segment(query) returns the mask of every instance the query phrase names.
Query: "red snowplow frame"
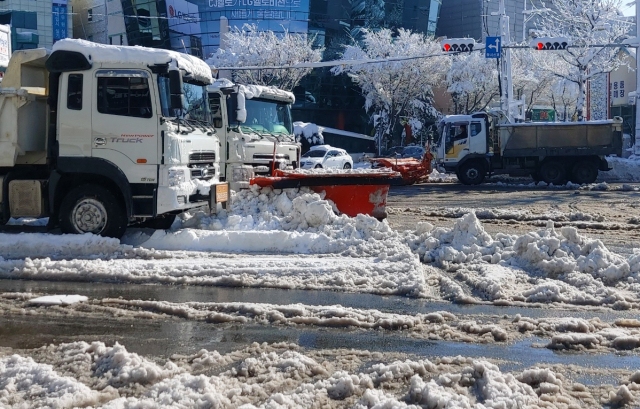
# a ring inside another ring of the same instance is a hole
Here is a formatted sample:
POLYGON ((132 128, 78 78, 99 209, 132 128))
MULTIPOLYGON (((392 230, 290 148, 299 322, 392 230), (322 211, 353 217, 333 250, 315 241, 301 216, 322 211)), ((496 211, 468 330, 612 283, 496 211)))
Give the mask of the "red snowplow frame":
POLYGON ((374 158, 369 160, 374 168, 386 167, 391 169, 396 172, 400 173, 404 185, 426 182, 430 173, 432 172, 432 154, 427 150, 423 156, 422 160, 418 160, 414 158, 404 158, 400 159, 388 158, 374 158))

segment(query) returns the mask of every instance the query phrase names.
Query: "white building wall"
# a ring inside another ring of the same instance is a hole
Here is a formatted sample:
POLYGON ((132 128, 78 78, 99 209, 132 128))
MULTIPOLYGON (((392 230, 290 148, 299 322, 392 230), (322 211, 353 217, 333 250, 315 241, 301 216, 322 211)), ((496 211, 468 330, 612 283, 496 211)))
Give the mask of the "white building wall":
MULTIPOLYGON (((52 11, 53 3, 62 4, 68 2, 65 0, 5 0, 0 3, 0 10, 4 11, 9 10, 37 12, 37 33, 39 37, 39 47, 51 48, 53 44, 53 38, 52 11)), ((67 37, 73 37, 71 10, 70 5, 67 5, 67 37)), ((34 31, 32 30, 21 30, 24 31, 34 31)))
POLYGON ((71 0, 73 7, 73 37, 104 44, 127 45, 127 39, 121 0, 71 0))

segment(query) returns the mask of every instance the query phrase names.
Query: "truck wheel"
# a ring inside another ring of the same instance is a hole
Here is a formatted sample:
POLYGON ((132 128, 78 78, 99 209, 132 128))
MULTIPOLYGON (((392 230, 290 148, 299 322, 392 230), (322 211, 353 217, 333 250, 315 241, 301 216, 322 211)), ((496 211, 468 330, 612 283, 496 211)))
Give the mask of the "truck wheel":
POLYGON ((115 196, 108 190, 101 186, 87 184, 79 186, 73 189, 66 195, 61 204, 59 218, 61 230, 65 233, 81 234, 90 233, 108 237, 121 238, 127 228, 127 218, 121 205, 115 196))
POLYGON ((579 161, 573 166, 571 174, 571 181, 577 184, 587 184, 594 183, 597 178, 598 174, 598 168, 594 163, 590 161, 583 160, 579 161))
POLYGON ((479 184, 483 182, 486 175, 485 165, 480 162, 474 161, 463 163, 456 173, 458 178, 460 182, 466 185, 475 185, 479 184))
POLYGON ((566 177, 566 171, 564 166, 561 162, 557 161, 548 161, 543 164, 540 169, 539 172, 541 179, 548 184, 561 185, 565 184, 567 180, 566 177))

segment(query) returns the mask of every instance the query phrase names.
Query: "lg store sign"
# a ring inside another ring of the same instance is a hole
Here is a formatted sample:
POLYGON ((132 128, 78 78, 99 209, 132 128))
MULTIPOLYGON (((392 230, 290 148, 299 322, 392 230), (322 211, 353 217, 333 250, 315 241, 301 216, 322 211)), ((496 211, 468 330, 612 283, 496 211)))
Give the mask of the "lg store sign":
POLYGON ((183 0, 166 0, 167 8, 167 12, 169 19, 169 28, 173 31, 185 34, 193 34, 197 35, 201 34, 199 11, 197 5, 183 0))

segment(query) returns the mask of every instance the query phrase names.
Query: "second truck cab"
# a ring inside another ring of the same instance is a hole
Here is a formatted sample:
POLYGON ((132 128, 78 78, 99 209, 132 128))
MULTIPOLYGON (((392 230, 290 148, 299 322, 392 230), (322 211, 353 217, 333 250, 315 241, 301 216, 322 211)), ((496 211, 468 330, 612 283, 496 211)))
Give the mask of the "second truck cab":
POLYGON ((237 85, 226 79, 216 80, 212 86, 207 87, 209 100, 212 112, 212 122, 222 143, 221 157, 222 175, 228 182, 240 182, 244 180, 233 180, 243 173, 234 171, 234 169, 250 166, 255 174, 270 175, 273 169, 290 169, 299 167, 300 145, 295 140, 290 106, 296 100, 292 93, 272 87, 253 85, 237 85))

